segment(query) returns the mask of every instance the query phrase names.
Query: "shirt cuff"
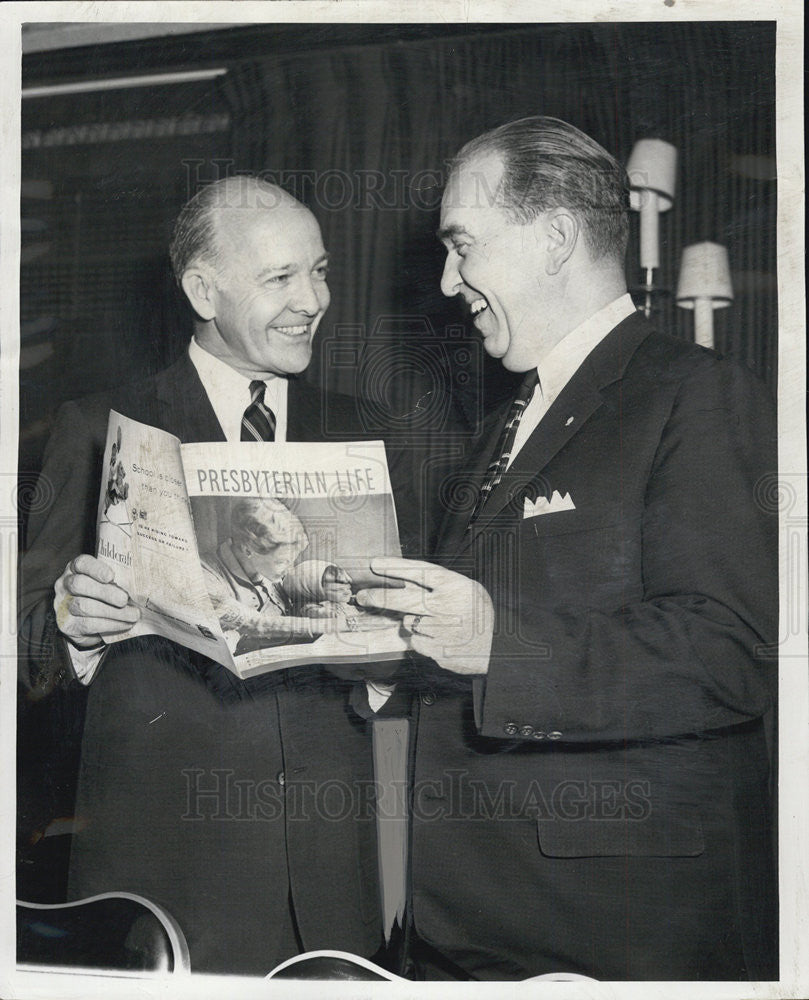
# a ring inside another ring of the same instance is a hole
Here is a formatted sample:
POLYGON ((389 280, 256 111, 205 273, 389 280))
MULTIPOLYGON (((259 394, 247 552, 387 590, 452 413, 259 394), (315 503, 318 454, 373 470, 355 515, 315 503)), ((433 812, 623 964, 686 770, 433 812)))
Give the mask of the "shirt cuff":
POLYGON ((386 683, 366 681, 366 686, 368 702, 370 708, 373 713, 377 713, 382 708, 392 695, 395 688, 395 683, 386 683))
POLYGON ((81 649, 73 645, 65 639, 65 644, 76 678, 84 685, 89 685, 95 675, 100 664, 108 649, 106 645, 89 649, 81 649))

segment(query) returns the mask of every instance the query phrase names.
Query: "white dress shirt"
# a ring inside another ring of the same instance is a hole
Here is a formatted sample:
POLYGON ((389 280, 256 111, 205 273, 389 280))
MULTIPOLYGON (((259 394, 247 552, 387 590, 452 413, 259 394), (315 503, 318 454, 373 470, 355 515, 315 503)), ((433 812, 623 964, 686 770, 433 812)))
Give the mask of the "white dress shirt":
POLYGON ((530 401, 523 411, 511 451, 508 466, 512 464, 517 455, 550 407, 591 352, 615 326, 636 312, 636 308, 629 294, 625 293, 591 316, 563 338, 538 362, 537 369, 540 381, 530 401))
MULTIPOLYGON (((208 352, 193 339, 188 348, 189 358, 195 367, 227 441, 241 441, 241 418, 251 401, 249 386, 252 379, 243 375, 223 361, 208 352)), ((276 419, 275 441, 285 442, 287 431, 287 397, 288 383, 286 378, 270 375, 265 380, 267 388, 265 392, 264 402, 272 411, 276 419)))

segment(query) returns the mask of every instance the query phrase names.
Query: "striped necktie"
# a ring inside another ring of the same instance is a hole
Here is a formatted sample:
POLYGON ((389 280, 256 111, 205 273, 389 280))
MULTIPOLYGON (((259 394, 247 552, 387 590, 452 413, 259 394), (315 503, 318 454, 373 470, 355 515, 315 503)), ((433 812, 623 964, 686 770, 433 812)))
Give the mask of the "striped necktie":
POLYGON ((241 441, 274 441, 275 437, 276 419, 272 410, 264 404, 266 385, 265 381, 255 380, 250 382, 249 388, 251 397, 251 402, 245 410, 241 421, 241 441))
POLYGON ((467 531, 472 527, 491 493, 500 482, 508 466, 517 431, 523 413, 540 381, 536 367, 527 373, 513 402, 483 481, 467 527, 467 531))

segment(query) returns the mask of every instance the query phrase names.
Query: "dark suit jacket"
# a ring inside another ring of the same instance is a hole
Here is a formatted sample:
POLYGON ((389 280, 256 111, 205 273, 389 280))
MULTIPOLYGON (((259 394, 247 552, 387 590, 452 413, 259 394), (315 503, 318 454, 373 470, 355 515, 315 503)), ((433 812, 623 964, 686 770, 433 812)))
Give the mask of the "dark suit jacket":
MULTIPOLYGON (((414 755, 413 910, 417 933, 468 974, 486 979, 516 979, 553 971, 576 972, 600 979, 767 979, 776 970, 775 897, 767 757, 761 719, 769 708, 774 661, 764 655, 777 636, 777 517, 762 488, 777 459, 772 408, 765 391, 748 372, 690 344, 657 334, 635 315, 616 327, 585 361, 524 446, 467 537, 469 507, 449 513, 443 532, 442 561, 484 583, 493 598, 497 621, 488 676, 469 682, 434 669, 422 690, 414 755), (524 518, 524 500, 569 493, 576 508, 524 518)), ((472 500, 505 417, 498 413, 467 476, 472 500)))
MULTIPOLYGON (((74 835, 68 895, 77 898, 103 891, 133 891, 164 905, 179 922, 189 941, 192 971, 263 974, 300 949, 336 948, 370 956, 380 944, 381 931, 373 806, 368 791, 373 780, 371 747, 363 722, 346 708, 349 685, 312 666, 243 683, 213 662, 156 636, 125 641, 111 647, 88 692, 76 815, 83 828, 74 835)), ((186 355, 171 368, 140 383, 62 407, 41 474, 54 502, 30 518, 30 548, 23 565, 21 666, 26 684, 47 687, 72 672, 51 612, 53 583, 73 556, 95 550, 95 516, 109 408, 173 433, 185 442, 225 440, 194 367, 186 355)), ((362 436, 352 399, 322 396, 319 390, 293 379, 289 390, 288 440, 352 439, 362 436)))

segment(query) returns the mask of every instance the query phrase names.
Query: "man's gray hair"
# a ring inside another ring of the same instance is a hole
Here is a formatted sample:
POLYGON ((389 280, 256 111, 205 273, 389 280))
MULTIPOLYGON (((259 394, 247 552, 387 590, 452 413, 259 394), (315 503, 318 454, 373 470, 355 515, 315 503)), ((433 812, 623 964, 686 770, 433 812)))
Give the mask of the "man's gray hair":
POLYGON ((594 258, 605 256, 623 259, 628 241, 629 184, 625 169, 600 145, 574 126, 553 117, 533 116, 509 122, 477 137, 464 145, 450 165, 452 170, 488 153, 500 154, 504 163, 504 174, 495 197, 511 221, 523 224, 533 221, 539 214, 554 208, 567 208, 582 224, 586 244, 594 258))
POLYGON ((202 188, 185 204, 176 221, 171 240, 169 250, 175 280, 180 285, 184 273, 193 263, 204 262, 218 272, 221 267, 221 256, 217 229, 220 213, 226 208, 270 208, 292 197, 275 185, 254 175, 240 174, 218 180, 202 188))

